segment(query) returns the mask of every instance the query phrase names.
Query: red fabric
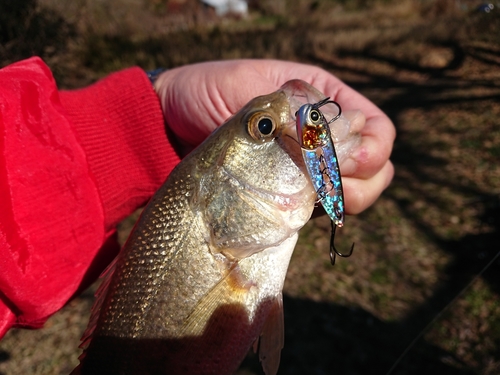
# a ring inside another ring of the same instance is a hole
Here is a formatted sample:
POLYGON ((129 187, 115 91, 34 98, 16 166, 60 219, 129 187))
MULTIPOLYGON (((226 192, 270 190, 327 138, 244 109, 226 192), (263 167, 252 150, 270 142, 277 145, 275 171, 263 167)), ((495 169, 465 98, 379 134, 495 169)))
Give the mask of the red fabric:
POLYGON ((116 73, 85 89, 59 92, 50 70, 39 58, 32 58, 0 69, 0 339, 11 326, 36 328, 41 326, 49 316, 58 310, 73 296, 91 283, 118 251, 115 239, 115 225, 150 198, 179 160, 166 135, 159 101, 146 76, 138 67, 116 73))

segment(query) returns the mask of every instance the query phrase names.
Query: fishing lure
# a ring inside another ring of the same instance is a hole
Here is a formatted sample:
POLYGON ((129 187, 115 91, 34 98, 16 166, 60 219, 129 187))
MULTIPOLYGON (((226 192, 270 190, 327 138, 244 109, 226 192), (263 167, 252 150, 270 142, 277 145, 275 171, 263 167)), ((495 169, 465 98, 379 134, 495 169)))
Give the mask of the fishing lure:
POLYGON ((338 251, 335 247, 334 242, 336 227, 342 227, 344 222, 344 208, 342 184, 339 165, 331 135, 329 124, 341 117, 341 109, 340 105, 328 97, 314 104, 307 103, 301 106, 296 113, 296 122, 297 132, 305 165, 318 196, 318 202, 320 202, 331 219, 330 257, 332 265, 335 264, 336 255, 343 257, 348 257, 352 254, 354 247, 354 242, 349 252, 345 254, 338 251), (335 104, 338 108, 338 114, 328 121, 320 108, 328 104, 335 104))

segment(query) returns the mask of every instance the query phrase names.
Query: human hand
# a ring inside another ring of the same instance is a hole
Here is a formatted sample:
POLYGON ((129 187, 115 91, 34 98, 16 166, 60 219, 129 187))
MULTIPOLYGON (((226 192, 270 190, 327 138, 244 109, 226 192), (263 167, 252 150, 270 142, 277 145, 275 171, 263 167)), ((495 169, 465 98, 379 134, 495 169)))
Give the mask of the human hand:
POLYGON ((155 88, 160 98, 166 122, 183 146, 190 150, 199 144, 217 127, 254 97, 274 92, 287 81, 293 79, 301 79, 341 104, 345 116, 351 120, 352 129, 359 132, 362 137, 361 144, 341 166, 346 214, 355 214, 361 212, 372 204, 391 181, 394 173, 393 166, 389 159, 395 136, 395 129, 390 119, 376 106, 366 98, 326 71, 317 67, 297 63, 271 60, 233 60, 227 61, 209 62, 184 66, 167 71, 160 76, 155 83, 155 88))

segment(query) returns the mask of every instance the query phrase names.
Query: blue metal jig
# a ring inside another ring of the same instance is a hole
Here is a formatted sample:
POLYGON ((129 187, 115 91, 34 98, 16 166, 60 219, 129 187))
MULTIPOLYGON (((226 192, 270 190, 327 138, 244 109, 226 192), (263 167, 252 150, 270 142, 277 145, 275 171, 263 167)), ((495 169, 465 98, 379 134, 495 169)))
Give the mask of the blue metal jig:
POLYGON ((354 242, 348 254, 344 254, 335 249, 334 240, 336 227, 342 227, 344 219, 344 208, 342 184, 339 165, 331 135, 329 124, 338 119, 341 114, 341 108, 339 104, 326 98, 315 104, 307 103, 301 106, 296 113, 296 124, 298 137, 305 165, 320 202, 331 219, 332 232, 330 244, 330 255, 332 266, 335 262, 336 255, 343 257, 348 257, 352 254, 354 247, 354 242), (328 121, 325 117, 320 108, 328 104, 335 104, 338 108, 338 114, 328 121))

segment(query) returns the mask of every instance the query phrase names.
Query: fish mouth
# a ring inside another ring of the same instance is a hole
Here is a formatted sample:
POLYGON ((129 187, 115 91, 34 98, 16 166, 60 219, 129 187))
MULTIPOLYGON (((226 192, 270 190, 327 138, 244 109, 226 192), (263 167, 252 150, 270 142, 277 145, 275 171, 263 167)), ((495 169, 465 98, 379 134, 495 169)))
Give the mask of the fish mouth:
MULTIPOLYGON (((288 81, 281 86, 280 90, 284 93, 289 104, 289 111, 288 115, 289 121, 282 131, 282 135, 287 136, 294 139, 297 144, 299 144, 296 125, 296 114, 300 107, 308 102, 310 104, 317 103, 326 98, 326 96, 314 87, 306 82, 298 79, 288 81)), ((331 136, 335 146, 336 155, 341 165, 350 155, 355 148, 359 146, 361 139, 360 134, 351 132, 351 122, 342 114, 337 119, 329 124, 331 136)), ((339 108, 335 105, 330 105, 321 107, 322 113, 328 118, 333 118, 337 116, 339 108)))
POLYGON ((312 186, 307 185, 302 189, 292 194, 277 194, 265 189, 257 188, 251 184, 240 180, 235 176, 227 172, 231 179, 242 187, 244 192, 253 198, 259 201, 264 202, 268 205, 276 208, 277 210, 285 212, 293 212, 302 209, 306 209, 310 206, 311 202, 314 202, 316 195, 314 191, 311 192, 312 186), (309 195, 313 199, 308 199, 309 195))
POLYGON ((300 145, 297 133, 296 124, 296 114, 300 107, 307 103, 315 103, 320 101, 325 98, 325 95, 311 85, 304 81, 297 79, 288 81, 281 86, 280 91, 285 94, 289 110, 287 114, 288 120, 287 124, 282 129, 280 136, 283 140, 287 137, 292 138, 298 146, 300 145))
MULTIPOLYGON (((295 115, 301 106, 307 103, 313 103, 318 102, 325 98, 325 95, 308 83, 298 79, 288 81, 282 85, 279 91, 284 92, 288 106, 288 112, 286 118, 282 118, 285 124, 280 133, 277 140, 280 145, 294 161, 304 175, 307 175, 297 135, 296 127, 295 123, 296 119, 295 115)), ((309 208, 316 198, 312 185, 308 183, 304 188, 291 194, 277 194, 266 189, 259 188, 252 184, 242 180, 228 171, 225 172, 238 184, 243 187, 248 194, 259 200, 263 201, 281 211, 286 212, 293 212, 297 210, 312 212, 309 208)), ((309 177, 305 179, 309 182, 309 177)))

